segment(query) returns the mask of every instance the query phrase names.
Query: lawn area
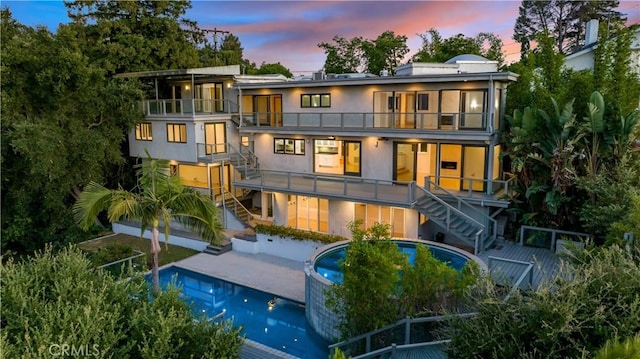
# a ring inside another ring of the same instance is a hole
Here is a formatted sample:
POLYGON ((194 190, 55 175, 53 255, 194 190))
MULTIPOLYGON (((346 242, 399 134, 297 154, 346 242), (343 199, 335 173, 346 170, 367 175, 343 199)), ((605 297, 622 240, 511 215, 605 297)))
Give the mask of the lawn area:
MULTIPOLYGON (((112 244, 125 245, 145 253, 149 262, 150 257, 150 240, 124 234, 114 234, 107 237, 78 244, 78 247, 89 252, 97 252, 100 248, 104 248, 112 244)), ((161 251, 159 254, 159 264, 160 266, 186 258, 201 252, 194 250, 169 244, 167 249, 162 236, 161 241, 161 251)))

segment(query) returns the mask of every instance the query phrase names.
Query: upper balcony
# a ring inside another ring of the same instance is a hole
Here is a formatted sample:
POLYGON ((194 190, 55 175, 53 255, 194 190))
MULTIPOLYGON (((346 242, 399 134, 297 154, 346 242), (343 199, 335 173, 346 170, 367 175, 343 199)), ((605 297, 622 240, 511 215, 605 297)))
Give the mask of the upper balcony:
POLYGON ((353 112, 347 113, 311 112, 259 113, 243 113, 240 118, 240 132, 288 133, 325 134, 330 131, 332 135, 346 135, 353 134, 400 138, 405 137, 415 137, 417 133, 422 137, 427 138, 431 136, 441 138, 448 134, 460 139, 482 139, 494 133, 493 122, 494 113, 478 112, 469 113, 459 112, 421 112, 393 113, 353 112))
POLYGON ((192 117, 206 116, 209 117, 217 115, 221 115, 228 117, 231 115, 237 115, 238 111, 238 107, 237 103, 227 100, 199 99, 160 99, 156 100, 144 100, 139 104, 146 117, 151 119, 155 117, 159 118, 192 117))

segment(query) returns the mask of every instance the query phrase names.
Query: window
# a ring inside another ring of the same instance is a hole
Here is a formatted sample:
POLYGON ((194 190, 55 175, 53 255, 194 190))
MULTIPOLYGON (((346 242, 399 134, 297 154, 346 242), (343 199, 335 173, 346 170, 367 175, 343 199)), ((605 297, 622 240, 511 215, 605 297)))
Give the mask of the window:
POLYGON ((185 143, 187 142, 186 129, 186 124, 167 124, 167 142, 174 142, 185 143))
POLYGON ((428 111, 429 109, 429 94, 421 93, 420 92, 417 96, 418 101, 417 106, 417 110, 422 111, 428 111))
POLYGON ((150 123, 144 122, 142 123, 136 124, 135 129, 135 139, 137 140, 150 141, 152 140, 152 124, 150 123))
POLYGON ((331 99, 330 94, 302 94, 301 97, 301 107, 304 108, 329 107, 331 107, 331 99))
POLYGON ((274 153, 284 154, 288 154, 305 155, 305 139, 274 138, 274 153))

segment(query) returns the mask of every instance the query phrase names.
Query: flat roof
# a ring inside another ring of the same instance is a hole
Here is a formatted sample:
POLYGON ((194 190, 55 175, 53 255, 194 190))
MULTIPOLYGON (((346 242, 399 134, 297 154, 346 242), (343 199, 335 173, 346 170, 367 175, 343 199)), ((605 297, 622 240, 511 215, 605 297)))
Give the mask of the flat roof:
POLYGON ((463 73, 456 74, 442 74, 399 76, 388 76, 357 78, 341 78, 318 80, 304 80, 281 82, 241 83, 237 83, 236 86, 241 89, 281 88, 304 87, 319 87, 342 86, 356 86, 376 84, 395 84, 420 83, 455 82, 468 81, 487 81, 491 80, 506 81, 516 81, 520 75, 511 72, 473 73, 463 73))
POLYGON ((229 65, 227 66, 206 67, 200 68, 166 70, 132 72, 117 74, 116 77, 121 78, 146 78, 169 77, 192 75, 196 75, 200 76, 205 75, 214 75, 229 76, 240 75, 240 65, 229 65))

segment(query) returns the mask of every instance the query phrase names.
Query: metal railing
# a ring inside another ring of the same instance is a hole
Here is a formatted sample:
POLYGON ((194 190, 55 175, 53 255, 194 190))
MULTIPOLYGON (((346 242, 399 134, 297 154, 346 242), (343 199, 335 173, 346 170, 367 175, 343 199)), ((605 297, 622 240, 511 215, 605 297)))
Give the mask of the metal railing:
POLYGON ((361 113, 355 112, 351 113, 347 112, 336 113, 315 111, 311 112, 253 112, 241 114, 241 126, 249 127, 253 126, 306 128, 357 129, 445 130, 451 131, 464 130, 489 131, 487 119, 489 113, 458 113, 436 112, 373 112, 361 113))
POLYGON ((251 185, 263 188, 273 188, 281 190, 295 191, 299 193, 319 194, 344 198, 368 200, 377 200, 407 206, 414 202, 415 189, 416 185, 415 181, 409 182, 403 182, 387 180, 366 179, 353 177, 334 175, 267 170, 260 170, 252 180, 252 182, 243 183, 243 186, 251 185))
POLYGON ((529 289, 533 287, 533 275, 534 263, 515 260, 504 258, 489 256, 487 264, 493 281, 501 285, 507 286, 511 285, 511 289, 503 301, 506 302, 518 289, 529 289), (518 275, 518 268, 522 268, 522 267, 526 268, 518 275), (519 276, 516 278, 510 278, 509 273, 519 276), (527 285, 523 288, 522 285, 525 284, 525 279, 527 285))
POLYGON ((487 236, 481 243, 476 243, 475 252, 476 253, 483 250, 495 240, 497 233, 497 222, 496 220, 477 209, 462 198, 452 193, 438 184, 430 180, 429 176, 425 177, 425 182, 427 185, 427 191, 432 193, 431 187, 443 194, 455 199, 456 203, 456 208, 462 212, 464 207, 464 213, 475 213, 476 216, 484 219, 483 227, 487 236))
POLYGON ((500 191, 506 195, 510 195, 513 190, 513 183, 516 177, 512 177, 506 180, 495 180, 476 178, 429 175, 425 177, 425 184, 430 191, 429 184, 432 183, 442 183, 441 180, 452 181, 457 181, 458 185, 458 188, 462 188, 461 192, 466 191, 467 193, 466 197, 471 197, 469 198, 477 197, 476 193, 484 193, 491 195, 501 194, 500 191))
POLYGON ((464 319, 476 316, 476 313, 465 313, 460 314, 415 318, 405 318, 394 323, 378 329, 328 346, 331 354, 339 348, 342 352, 355 358, 368 358, 390 349, 395 344, 401 343, 401 345, 406 346, 419 343, 426 346, 443 344, 449 342, 449 340, 440 340, 431 333, 435 330, 442 327, 444 323, 455 318, 464 319), (412 335, 412 332, 419 331, 420 335, 412 335))
POLYGON ((196 99, 160 99, 156 100, 145 100, 141 102, 141 108, 146 116, 192 116, 201 115, 238 113, 238 105, 230 100, 196 99))
POLYGON ((97 268, 103 269, 112 274, 116 276, 120 276, 126 273, 126 276, 130 276, 137 272, 145 270, 144 265, 146 264, 143 260, 146 255, 145 253, 137 250, 132 250, 135 254, 129 257, 99 266, 97 268))
MULTIPOLYGON (((480 239, 483 232, 486 232, 486 226, 476 220, 460 210, 445 201, 436 195, 422 187, 416 186, 416 192, 419 193, 421 192, 423 196, 429 197, 431 199, 436 201, 446 208, 445 227, 447 231, 452 231, 450 226, 454 218, 457 217, 468 223, 469 223, 477 228, 477 230, 474 234, 474 254, 478 253, 483 250, 480 239)), ((416 198, 419 200, 420 195, 416 194, 416 198)))
POLYGON ((236 217, 240 219, 244 216, 249 220, 253 218, 253 214, 231 193, 223 187, 221 196, 223 207, 231 211, 236 217), (232 204, 228 207, 226 199, 230 199, 232 204))
POLYGON ((556 248, 556 243, 558 239, 565 238, 572 241, 581 242, 592 238, 591 234, 577 232, 554 229, 522 225, 520 228, 520 240, 518 244, 542 248, 547 248, 554 251, 556 248), (558 238, 559 234, 561 238, 558 238))

